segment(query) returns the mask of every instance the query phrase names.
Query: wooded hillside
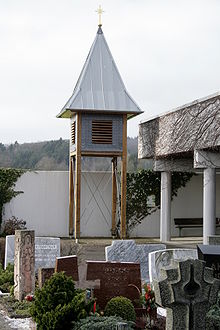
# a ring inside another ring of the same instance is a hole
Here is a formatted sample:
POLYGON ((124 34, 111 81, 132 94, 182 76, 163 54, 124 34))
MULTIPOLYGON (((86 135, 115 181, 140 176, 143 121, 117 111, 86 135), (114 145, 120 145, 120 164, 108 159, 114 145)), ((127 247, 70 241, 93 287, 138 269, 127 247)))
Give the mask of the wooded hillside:
MULTIPOLYGON (((17 141, 13 144, 7 145, 0 143, 0 167, 7 167, 37 170, 68 170, 69 154, 69 141, 61 138, 58 140, 40 142, 19 144, 17 141)), ((151 165, 151 161, 137 160, 137 145, 138 143, 137 138, 132 138, 128 137, 128 171, 133 172, 140 168, 149 168, 151 165)), ((98 158, 88 157, 83 159, 82 164, 82 170, 106 170, 104 171, 111 170, 111 158, 98 158)))

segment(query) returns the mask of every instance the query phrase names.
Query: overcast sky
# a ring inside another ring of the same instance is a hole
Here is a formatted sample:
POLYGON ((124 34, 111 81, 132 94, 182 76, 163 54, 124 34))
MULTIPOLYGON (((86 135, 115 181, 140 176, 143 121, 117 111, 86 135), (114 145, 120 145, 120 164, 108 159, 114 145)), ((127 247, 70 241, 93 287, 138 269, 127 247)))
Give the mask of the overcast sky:
POLYGON ((57 119, 56 116, 72 93, 74 87, 97 31, 98 16, 95 12, 100 3, 105 11, 103 15, 103 31, 120 73, 129 93, 145 113, 128 122, 128 136, 138 136, 138 121, 164 112, 186 103, 219 91, 220 85, 220 0, 101 0, 0 0, 0 142, 7 143, 18 141, 19 143, 64 138, 69 138, 69 120, 57 119))

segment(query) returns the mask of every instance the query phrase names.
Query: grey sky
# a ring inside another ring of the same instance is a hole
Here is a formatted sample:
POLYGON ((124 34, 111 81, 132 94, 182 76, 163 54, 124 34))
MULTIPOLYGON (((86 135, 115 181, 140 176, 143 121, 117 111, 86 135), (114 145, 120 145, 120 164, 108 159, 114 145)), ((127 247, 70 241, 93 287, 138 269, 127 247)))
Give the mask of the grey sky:
POLYGON ((55 117, 70 96, 72 92, 97 30, 98 18, 95 11, 100 3, 105 11, 103 15, 103 31, 120 73, 129 93, 145 113, 135 119, 130 120, 128 126, 128 136, 138 135, 138 122, 142 120, 220 90, 220 0, 104 0, 100 1, 86 0, 0 0, 0 143, 39 141, 62 138, 69 138, 69 121, 55 117))

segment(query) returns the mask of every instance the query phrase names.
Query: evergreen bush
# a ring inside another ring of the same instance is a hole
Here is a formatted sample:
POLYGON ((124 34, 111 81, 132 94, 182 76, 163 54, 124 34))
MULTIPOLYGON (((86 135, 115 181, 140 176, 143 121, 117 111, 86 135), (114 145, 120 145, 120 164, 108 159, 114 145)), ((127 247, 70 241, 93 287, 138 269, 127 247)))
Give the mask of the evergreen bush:
POLYGON ((4 271, 3 267, 0 263, 0 291, 5 292, 10 292, 11 288, 14 284, 14 265, 13 265, 9 263, 4 271))
POLYGON ((127 330, 131 330, 133 329, 133 322, 127 321, 122 321, 124 320, 120 317, 112 316, 107 317, 103 316, 91 316, 76 322, 72 329, 73 330, 104 330, 102 329, 109 330, 116 329, 116 325, 120 322, 124 322, 128 324, 127 330))
POLYGON ((125 320, 134 322, 136 320, 136 316, 134 307, 130 299, 126 298, 127 297, 118 296, 120 297, 115 297, 110 300, 107 304, 104 312, 106 316, 118 316, 125 320))
POLYGON ((206 315, 206 328, 207 330, 216 329, 216 330, 220 329, 220 293, 219 291, 218 296, 217 303, 210 308, 206 315))
POLYGON ((35 300, 30 310, 31 315, 37 324, 37 329, 42 330, 65 329, 71 329, 72 325, 72 321, 76 321, 87 316, 88 310, 88 306, 85 301, 85 293, 81 291, 76 290, 75 287, 74 282, 71 277, 67 277, 63 272, 59 273, 56 273, 46 282, 42 289, 37 290, 35 296, 35 300))

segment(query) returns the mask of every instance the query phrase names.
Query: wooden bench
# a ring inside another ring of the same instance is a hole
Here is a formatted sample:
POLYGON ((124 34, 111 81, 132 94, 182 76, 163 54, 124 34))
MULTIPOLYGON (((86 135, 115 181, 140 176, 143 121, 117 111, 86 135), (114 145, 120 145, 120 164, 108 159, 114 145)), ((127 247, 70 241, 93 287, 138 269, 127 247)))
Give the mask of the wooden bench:
MULTIPOLYGON (((175 227, 179 229, 179 237, 181 237, 181 232, 182 228, 192 228, 203 227, 203 218, 174 218, 175 227)), ((216 227, 220 227, 220 219, 218 218, 216 218, 216 227)))

